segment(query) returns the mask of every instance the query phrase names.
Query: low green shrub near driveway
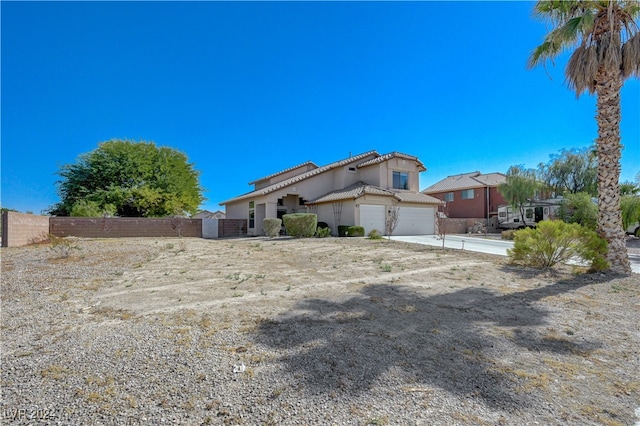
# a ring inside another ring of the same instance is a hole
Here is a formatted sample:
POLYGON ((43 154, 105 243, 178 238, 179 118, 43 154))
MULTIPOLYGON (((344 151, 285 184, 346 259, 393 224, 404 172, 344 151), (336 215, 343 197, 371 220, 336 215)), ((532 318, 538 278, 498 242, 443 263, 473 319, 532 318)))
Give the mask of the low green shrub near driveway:
POLYGON ((508 249, 507 254, 513 262, 542 269, 552 268, 556 264, 566 262, 572 258, 578 257, 590 263, 592 270, 601 270, 606 269, 608 265, 604 257, 607 251, 607 243, 593 231, 575 223, 568 224, 560 220, 538 222, 536 228, 523 229, 515 232, 513 249, 508 249))
POLYGON ((338 235, 341 237, 364 237, 365 233, 364 227, 360 226, 353 226, 340 225, 338 228, 338 235))

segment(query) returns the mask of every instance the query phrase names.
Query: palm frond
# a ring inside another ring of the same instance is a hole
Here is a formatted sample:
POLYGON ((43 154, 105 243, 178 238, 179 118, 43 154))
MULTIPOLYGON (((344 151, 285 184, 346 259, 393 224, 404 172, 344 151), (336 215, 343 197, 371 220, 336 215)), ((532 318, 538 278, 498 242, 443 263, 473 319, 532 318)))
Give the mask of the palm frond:
POLYGON ((640 31, 630 38, 622 47, 622 73, 624 78, 627 78, 631 76, 640 77, 640 31))
POLYGON ((575 90, 577 97, 587 89, 592 95, 595 91, 595 81, 599 66, 598 52, 595 46, 592 45, 588 46, 579 46, 570 57, 565 71, 566 81, 570 89, 575 90))

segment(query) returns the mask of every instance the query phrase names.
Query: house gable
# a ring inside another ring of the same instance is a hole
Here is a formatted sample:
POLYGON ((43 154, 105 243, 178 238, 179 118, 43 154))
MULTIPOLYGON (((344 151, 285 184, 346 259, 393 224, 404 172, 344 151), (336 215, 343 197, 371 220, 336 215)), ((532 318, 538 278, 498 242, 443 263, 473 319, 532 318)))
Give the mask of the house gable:
POLYGON ((392 190, 404 190, 414 192, 419 192, 419 173, 426 171, 426 167, 417 157, 397 152, 392 152, 361 163, 358 166, 362 180, 380 187, 392 190))

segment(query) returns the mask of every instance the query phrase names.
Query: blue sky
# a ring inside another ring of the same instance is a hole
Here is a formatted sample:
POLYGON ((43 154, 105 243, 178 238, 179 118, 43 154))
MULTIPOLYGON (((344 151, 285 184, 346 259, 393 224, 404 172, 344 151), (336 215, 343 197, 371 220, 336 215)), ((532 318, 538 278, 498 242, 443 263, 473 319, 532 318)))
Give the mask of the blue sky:
MULTIPOLYGON (((75 162, 78 155, 95 149, 99 142, 117 138, 151 141, 183 151, 199 171, 207 199, 201 208, 216 210, 219 202, 252 190, 248 182, 309 160, 322 165, 373 149, 381 153, 398 151, 418 156, 429 170, 421 175, 421 190, 450 175, 473 171, 504 172, 514 163, 534 168, 562 149, 587 147, 596 139, 595 98, 584 94, 579 100, 564 84, 565 55, 545 69, 526 70, 528 53, 543 40, 546 25, 531 18, 531 2, 1 2, 1 206, 38 213, 58 201, 55 183, 59 166, 75 162)), ((622 92, 622 180, 633 180, 640 169, 640 86, 638 80, 628 80, 622 92)))

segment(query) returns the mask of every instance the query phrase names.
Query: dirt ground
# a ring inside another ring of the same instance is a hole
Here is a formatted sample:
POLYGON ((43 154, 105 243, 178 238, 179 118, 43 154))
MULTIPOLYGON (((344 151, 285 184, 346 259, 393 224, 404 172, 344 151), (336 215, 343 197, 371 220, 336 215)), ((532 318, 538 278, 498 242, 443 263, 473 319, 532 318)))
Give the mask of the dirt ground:
MULTIPOLYGON (((237 347, 259 346, 273 351, 268 359, 292 370, 304 370, 298 386, 312 388, 314 393, 360 393, 394 368, 412 372, 402 387, 406 393, 443 392, 513 413, 515 419, 557 423, 634 425, 640 420, 640 276, 623 277, 587 273, 572 266, 545 272, 508 265, 507 258, 390 241, 358 238, 202 240, 204 239, 159 239, 73 240, 74 250, 66 257, 45 246, 2 250, 3 305, 29 290, 6 284, 9 275, 19 270, 20 257, 41 249, 48 274, 63 274, 68 265, 113 265, 113 273, 105 279, 88 277, 71 282, 55 297, 75 315, 75 322, 153 322, 160 318, 199 322, 205 313, 211 330, 233 329, 244 337, 237 347), (338 383, 320 368, 325 352, 348 346, 349 358, 365 361, 333 366, 347 377, 338 383)), ((480 424, 471 417, 458 420, 457 424, 480 424)))

